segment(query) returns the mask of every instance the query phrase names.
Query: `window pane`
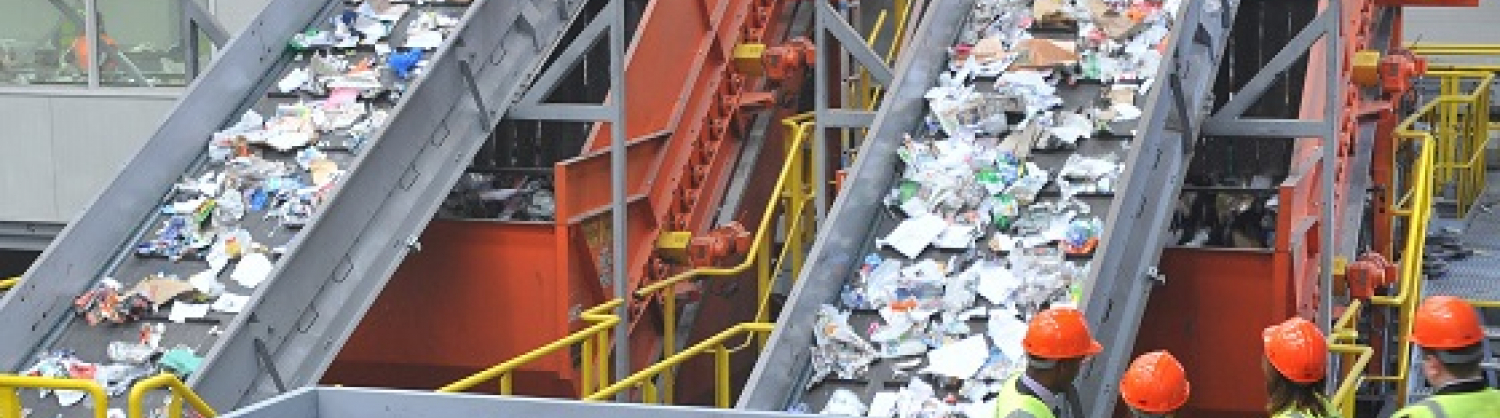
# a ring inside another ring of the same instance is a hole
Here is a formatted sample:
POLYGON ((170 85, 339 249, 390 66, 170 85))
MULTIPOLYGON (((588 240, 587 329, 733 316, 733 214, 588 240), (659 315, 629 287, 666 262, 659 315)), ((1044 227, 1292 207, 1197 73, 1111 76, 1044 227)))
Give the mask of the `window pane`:
POLYGON ((100 51, 103 55, 100 60, 100 81, 102 86, 186 86, 185 53, 187 34, 183 34, 180 5, 177 0, 97 0, 100 37, 105 48, 100 51))
MULTIPOLYGON (((53 2, 43 0, 0 0, 0 35, 0 85, 87 85, 87 67, 79 65, 71 51, 75 42, 85 39, 83 25, 66 18, 53 2)), ((79 12, 74 15, 82 19, 83 2, 76 0, 65 0, 58 3, 72 4, 79 12)))

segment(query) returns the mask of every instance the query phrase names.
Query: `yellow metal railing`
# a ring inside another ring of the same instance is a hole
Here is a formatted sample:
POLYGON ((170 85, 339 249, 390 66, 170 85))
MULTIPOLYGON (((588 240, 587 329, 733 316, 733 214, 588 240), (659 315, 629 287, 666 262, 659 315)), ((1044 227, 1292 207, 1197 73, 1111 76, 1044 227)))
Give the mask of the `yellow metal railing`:
POLYGON ((8 290, 20 282, 20 277, 13 277, 6 279, 0 279, 0 291, 8 290))
POLYGON ((731 354, 738 350, 727 347, 726 342, 742 334, 764 336, 769 334, 774 328, 773 323, 741 323, 688 348, 636 373, 585 398, 590 401, 607 401, 625 390, 641 389, 644 403, 656 403, 660 401, 653 379, 666 376, 671 373, 673 368, 688 360, 707 353, 713 353, 715 361, 715 405, 720 408, 730 408, 732 400, 732 390, 730 364, 731 354))
POLYGON ((1358 335, 1353 319, 1358 317, 1363 305, 1362 301, 1354 300, 1348 307, 1334 326, 1329 341, 1329 352, 1341 357, 1345 365, 1344 376, 1331 399, 1332 405, 1340 411, 1340 416, 1355 417, 1356 397, 1358 387, 1365 381, 1365 372, 1374 354, 1372 347, 1356 344, 1358 335))
POLYGON ((459 392, 468 391, 487 382, 498 381, 500 395, 513 395, 513 374, 522 366, 572 346, 581 344, 581 396, 592 395, 594 388, 606 386, 609 381, 610 332, 620 323, 620 318, 610 312, 622 304, 623 300, 615 299, 582 312, 578 318, 593 324, 581 330, 459 381, 440 388, 437 392, 459 392))
POLYGON ((1408 44, 1407 48, 1417 55, 1437 56, 1500 56, 1500 44, 1422 43, 1416 43, 1408 44))
MULTIPOLYGON (((1365 376, 1364 381, 1395 382, 1398 403, 1406 401, 1410 362, 1410 339, 1411 325, 1422 283, 1422 270, 1427 226, 1432 214, 1432 203, 1439 139, 1435 134, 1440 131, 1436 129, 1420 130, 1417 124, 1438 112, 1450 109, 1440 106, 1446 96, 1428 104, 1402 122, 1395 130, 1395 146, 1399 148, 1407 144, 1414 144, 1419 148, 1411 166, 1411 172, 1402 182, 1407 190, 1393 206, 1392 213, 1406 220, 1406 235, 1400 258, 1400 269, 1395 296, 1375 296, 1370 299, 1370 305, 1389 307, 1398 311, 1400 329, 1397 353, 1397 366, 1392 374, 1365 376)), ((1340 320, 1340 329, 1349 329, 1348 315, 1340 320)), ((1352 312, 1360 306, 1351 306, 1352 312)))
MULTIPOLYGON (((86 392, 93 405, 92 413, 95 418, 105 418, 109 409, 108 402, 109 398, 104 389, 97 381, 90 379, 58 378, 11 375, 0 375, 0 418, 21 418, 23 411, 18 390, 23 389, 54 390, 76 390, 86 392)), ((172 393, 162 418, 184 418, 184 404, 191 406, 201 418, 212 418, 217 416, 216 412, 194 392, 172 374, 163 374, 140 381, 133 386, 128 397, 127 416, 131 418, 146 418, 152 416, 147 414, 145 395, 154 390, 165 388, 172 393)))
MULTIPOLYGON (((768 321, 770 296, 776 275, 789 261, 793 277, 803 264, 805 251, 812 238, 811 218, 806 215, 813 198, 810 171, 810 155, 807 141, 812 124, 812 114, 802 114, 782 120, 788 130, 787 155, 773 189, 773 197, 762 215, 746 258, 736 266, 693 269, 642 287, 635 292, 635 297, 648 298, 664 293, 689 280, 707 277, 730 277, 746 273, 755 268, 758 307, 752 325, 768 321), (786 217, 781 230, 785 242, 773 263, 772 242, 778 213, 786 217)), ((442 392, 467 391, 483 383, 498 380, 501 394, 512 394, 512 374, 522 366, 559 350, 580 343, 584 344, 581 398, 590 398, 600 394, 593 389, 609 386, 609 330, 620 322, 617 316, 606 314, 622 302, 615 300, 585 312, 583 318, 595 321, 594 325, 438 390, 442 392)), ((674 402, 674 369, 679 364, 671 359, 682 358, 676 355, 677 302, 674 294, 661 295, 663 314, 663 361, 646 370, 661 370, 650 374, 661 379, 661 390, 653 383, 631 385, 643 390, 646 399, 674 402)), ((762 347, 767 333, 745 332, 732 334, 758 336, 762 347)), ((745 344, 728 352, 738 351, 749 344, 745 344)))
POLYGON ((79 390, 87 392, 89 398, 93 404, 93 411, 95 418, 105 418, 108 408, 108 398, 104 389, 99 383, 90 379, 75 379, 9 375, 0 375, 0 418, 21 418, 23 411, 18 389, 65 390, 79 390))
POLYGON ((1439 183, 1452 184, 1455 188, 1459 217, 1464 217, 1485 188, 1486 168, 1485 152, 1492 127, 1490 119, 1491 86, 1495 78, 1494 73, 1477 71, 1429 71, 1426 75, 1439 78, 1441 96, 1431 104, 1437 107, 1429 111, 1426 107, 1415 115, 1429 123, 1439 151, 1436 161, 1436 176, 1439 183), (1460 93, 1466 82, 1474 82, 1474 89, 1468 93, 1460 93))
POLYGON ((170 374, 161 374, 141 381, 133 386, 128 399, 128 416, 132 418, 148 418, 145 406, 145 396, 153 390, 166 389, 170 391, 171 395, 164 417, 169 418, 180 418, 184 416, 184 403, 192 407, 201 418, 212 418, 217 416, 217 412, 175 376, 170 374))
MULTIPOLYGON (((802 268, 806 248, 812 239, 811 217, 806 216, 814 196, 811 181, 811 156, 807 141, 813 124, 811 114, 802 114, 782 120, 788 131, 786 157, 773 189, 773 197, 763 213, 746 258, 738 265, 726 268, 699 268, 684 272, 643 287, 636 292, 636 297, 648 297, 674 288, 677 284, 701 277, 719 277, 736 276, 756 267, 757 291, 757 306, 754 323, 768 322, 770 295, 778 272, 782 271, 786 262, 790 258, 792 277, 802 268), (785 242, 779 254, 773 259, 771 249, 777 214, 786 216, 783 232, 785 242)), ((663 359, 671 359, 676 349, 677 305, 675 295, 666 294, 661 296, 664 316, 663 359)), ((675 377, 672 371, 660 374, 663 401, 669 404, 675 401, 675 377)), ((762 347, 766 335, 758 335, 762 347)))

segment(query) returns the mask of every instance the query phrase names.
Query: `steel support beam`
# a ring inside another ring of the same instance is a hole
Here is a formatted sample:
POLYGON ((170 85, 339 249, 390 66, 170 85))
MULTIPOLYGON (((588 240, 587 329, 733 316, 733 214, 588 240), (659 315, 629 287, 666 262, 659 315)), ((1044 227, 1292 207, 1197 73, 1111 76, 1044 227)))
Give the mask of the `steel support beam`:
MULTIPOLYGON (((597 45, 604 35, 604 31, 609 28, 612 20, 602 15, 595 17, 563 51, 551 65, 539 75, 536 82, 529 86, 518 105, 512 112, 516 112, 541 103, 556 89, 557 85, 576 65, 586 53, 597 45)), ((588 119, 565 119, 576 121, 586 120, 591 121, 608 119, 612 116, 591 115, 588 119)), ((512 115, 512 118, 529 119, 558 120, 535 116, 512 115)))
MULTIPOLYGON (((611 272, 615 299, 630 301, 627 267, 628 253, 627 229, 628 223, 626 208, 628 198, 626 189, 627 163, 627 129, 625 57, 625 39, 626 15, 625 0, 610 0, 607 13, 610 17, 610 57, 611 91, 609 100, 613 103, 613 111, 611 151, 612 230, 613 236, 611 272)), ((620 321, 614 329, 614 365, 615 381, 623 381, 632 374, 630 359, 629 316, 631 303, 620 303, 615 312, 620 321)), ((615 395, 618 402, 630 401, 628 391, 615 395)), ((664 330, 671 333, 676 330, 664 330)))
POLYGON ((613 119, 617 107, 612 104, 601 105, 581 104, 535 104, 531 105, 517 105, 506 115, 506 119, 522 120, 586 122, 609 121, 613 119))
POLYGON ((826 31, 838 40, 842 49, 848 52, 863 66, 869 71, 873 79, 883 85, 889 85, 893 77, 891 69, 879 55, 871 48, 863 37, 832 6, 831 2, 818 1, 811 3, 816 5, 816 18, 819 32, 826 31))
POLYGON ((215 48, 221 48, 231 37, 218 21, 210 14, 205 11, 196 0, 179 0, 181 15, 181 23, 179 33, 185 67, 185 76, 189 84, 201 73, 204 63, 200 61, 199 51, 202 47, 198 34, 203 33, 215 48))
POLYGON ((1299 119, 1281 119, 1261 118, 1251 119, 1233 118, 1222 120, 1211 120, 1206 122, 1201 132, 1205 136, 1251 138, 1293 138, 1322 137, 1328 129, 1323 121, 1311 121, 1299 119))
POLYGON ((872 111, 830 108, 829 97, 835 91, 830 84, 828 35, 833 35, 840 45, 839 57, 841 62, 850 56, 870 73, 873 80, 889 88, 893 80, 893 72, 886 62, 829 2, 814 2, 814 41, 817 60, 814 66, 814 123, 812 147, 812 181, 816 186, 814 190, 815 224, 823 225, 830 205, 828 189, 831 185, 829 180, 827 128, 868 128, 876 118, 872 111))
POLYGON ((1167 55, 1155 78, 1158 82, 1148 96, 1137 135, 1125 166, 1134 167, 1123 177, 1105 222, 1113 226, 1102 235, 1083 299, 1084 311, 1094 332, 1106 349, 1085 366, 1077 386, 1088 418, 1112 417, 1119 398, 1117 384, 1130 360, 1152 288, 1163 279, 1156 267, 1168 239, 1168 228, 1188 164, 1213 99, 1213 90, 1240 0, 1227 0, 1216 10, 1206 7, 1206 1, 1183 2, 1177 13, 1178 26, 1172 32, 1167 55))
POLYGON ((1325 11, 1318 15, 1291 40, 1253 77, 1238 91, 1221 108, 1210 120, 1212 122, 1218 119, 1230 117, 1240 117, 1261 98, 1279 76, 1289 70, 1296 60, 1306 55, 1315 42, 1328 32, 1328 28, 1335 20, 1336 15, 1325 11))
POLYGON ((823 112, 819 119, 819 123, 828 128, 866 128, 870 126, 875 119, 875 112, 871 111, 850 110, 840 109, 828 109, 823 112))
POLYGON ((56 236, 64 229, 65 225, 56 223, 0 221, 0 249, 9 250, 40 251, 45 250, 56 236))
POLYGON ((201 30, 204 34, 216 46, 221 46, 228 42, 231 36, 228 32, 213 15, 204 10, 200 4, 194 0, 180 0, 181 8, 185 20, 192 22, 197 30, 201 30))

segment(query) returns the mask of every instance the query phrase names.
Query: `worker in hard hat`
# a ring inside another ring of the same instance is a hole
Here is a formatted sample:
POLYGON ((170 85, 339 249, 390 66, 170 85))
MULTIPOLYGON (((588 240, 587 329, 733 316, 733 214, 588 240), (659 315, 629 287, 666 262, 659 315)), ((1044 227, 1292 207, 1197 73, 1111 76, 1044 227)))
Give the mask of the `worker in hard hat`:
POLYGON ((1422 348, 1422 370, 1429 383, 1435 388, 1433 396, 1399 410, 1394 416, 1398 418, 1487 417, 1500 417, 1500 392, 1488 387, 1482 376, 1480 364, 1484 357, 1482 341, 1485 336, 1478 313, 1469 303, 1453 296, 1435 296, 1426 300, 1418 309, 1414 317, 1411 340, 1422 348))
POLYGON ((1030 322, 1022 343, 1027 356, 1027 363, 1024 373, 1006 382, 996 401, 996 418, 1051 418, 1083 416, 1073 382, 1080 372, 1086 359, 1102 351, 1102 346, 1092 337, 1082 313, 1074 308, 1052 308, 1039 313, 1030 322))
POLYGON ((1154 351, 1139 356, 1131 363, 1120 382, 1120 394, 1127 406, 1135 417, 1169 417, 1187 402, 1190 391, 1190 386, 1184 369, 1180 362, 1167 351, 1154 351))
POLYGON ((1321 391, 1325 380, 1328 351, 1325 336, 1313 323, 1301 318, 1292 318, 1282 323, 1266 328, 1263 333, 1265 360, 1263 364, 1267 377, 1267 388, 1269 396, 1269 411, 1272 418, 1324 418, 1333 416, 1333 411, 1321 391))

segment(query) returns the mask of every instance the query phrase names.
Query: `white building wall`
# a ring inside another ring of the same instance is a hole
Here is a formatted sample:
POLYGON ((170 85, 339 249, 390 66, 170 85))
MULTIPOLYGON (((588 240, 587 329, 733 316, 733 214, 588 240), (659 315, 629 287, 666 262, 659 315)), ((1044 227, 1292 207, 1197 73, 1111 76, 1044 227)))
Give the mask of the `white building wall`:
MULTIPOLYGON (((10 87, 0 84, 0 223, 66 223, 85 208, 104 185, 114 178, 123 165, 155 131, 172 107, 183 88, 140 88, 10 87)), ((230 34, 236 34, 255 18, 270 0, 206 0, 206 5, 230 34)), ((151 36, 150 31, 128 35, 151 36)), ((17 16, 0 11, 0 15, 17 16)), ((145 9, 133 12, 151 13, 145 9)), ((108 0, 111 4, 123 2, 108 0)))

